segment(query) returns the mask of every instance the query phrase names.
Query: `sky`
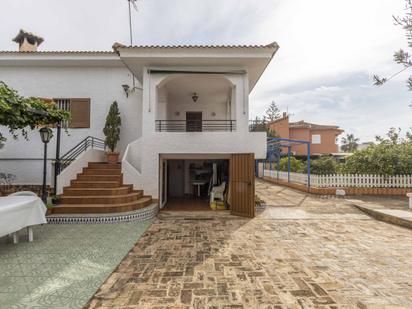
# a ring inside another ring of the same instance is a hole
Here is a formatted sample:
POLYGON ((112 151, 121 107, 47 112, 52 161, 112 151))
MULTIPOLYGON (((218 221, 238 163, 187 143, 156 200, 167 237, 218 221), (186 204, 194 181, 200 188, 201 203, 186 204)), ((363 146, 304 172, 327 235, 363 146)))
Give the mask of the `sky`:
MULTIPOLYGON (((338 125, 348 133, 352 133, 363 142, 372 141, 376 135, 382 135, 391 127, 400 127, 405 130, 412 126, 412 109, 408 106, 412 100, 412 93, 407 90, 405 81, 412 72, 406 71, 381 87, 373 86, 372 75, 390 76, 401 68, 392 61, 394 51, 407 46, 403 30, 393 24, 392 15, 403 15, 405 0, 174 0, 138 0, 138 11, 132 12, 134 45, 155 44, 266 44, 276 41, 281 47, 250 96, 250 119, 262 114, 273 99, 283 111, 288 111, 292 121, 304 120, 309 122, 338 125)), ((40 50, 110 50, 114 42, 129 43, 128 13, 128 0, 1 0, 0 50, 17 50, 17 45, 10 40, 17 34, 20 28, 33 32, 45 38, 45 42, 40 46, 40 50)))

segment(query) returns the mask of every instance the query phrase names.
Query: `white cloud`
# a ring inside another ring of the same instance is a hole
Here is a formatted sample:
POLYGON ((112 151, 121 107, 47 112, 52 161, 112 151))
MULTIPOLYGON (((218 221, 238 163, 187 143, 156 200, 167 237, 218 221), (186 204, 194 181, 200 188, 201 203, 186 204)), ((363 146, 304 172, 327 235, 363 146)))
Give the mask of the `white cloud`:
MULTIPOLYGON (((392 62, 393 51, 406 45, 403 31, 392 23, 392 14, 402 14, 405 1, 383 0, 282 0, 173 0, 143 0, 138 2, 139 12, 133 12, 134 43, 139 44, 264 44, 277 40, 281 48, 254 90, 251 96, 251 116, 263 113, 267 105, 274 98, 283 109, 287 107, 297 118, 313 122, 338 124, 346 130, 355 133, 364 139, 371 139, 376 131, 383 132, 390 126, 400 126, 405 128, 411 125, 412 111, 408 106, 411 100, 403 82, 408 73, 402 75, 383 87, 377 88, 372 86, 371 76, 375 73, 387 76, 400 68, 392 62)), ((16 45, 11 40, 21 27, 45 37, 42 50, 109 50, 115 41, 129 43, 127 0, 76 0, 66 1, 44 0, 2 0, 2 20, 0 24, 0 50, 16 50, 16 45)))

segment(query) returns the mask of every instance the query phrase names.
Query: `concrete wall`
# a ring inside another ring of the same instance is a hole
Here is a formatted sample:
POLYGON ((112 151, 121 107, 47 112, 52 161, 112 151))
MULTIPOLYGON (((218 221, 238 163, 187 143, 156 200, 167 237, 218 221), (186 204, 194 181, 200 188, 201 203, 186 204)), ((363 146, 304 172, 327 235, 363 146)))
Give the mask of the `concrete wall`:
MULTIPOLYGON (((131 84, 131 75, 125 67, 39 67, 27 66, 23 67, 1 66, 0 71, 0 79, 24 96, 35 96, 49 98, 91 98, 91 127, 87 129, 69 129, 67 134, 62 131, 61 154, 63 154, 74 146, 87 136, 104 137, 102 130, 110 104, 115 100, 119 103, 122 118, 121 139, 117 149, 122 153, 130 142, 137 139, 141 134, 142 100, 142 93, 138 90, 127 98, 121 86, 123 84, 131 84)), ((39 134, 37 130, 29 132, 29 142, 21 137, 15 141, 10 135, 5 134, 8 139, 4 147, 0 150, 0 172, 12 173, 17 176, 16 183, 23 183, 36 184, 42 181, 42 169, 43 145, 40 140, 39 134), (17 161, 3 160, 14 158, 25 159, 17 161)), ((55 158, 55 146, 56 138, 52 138, 48 146, 48 158, 55 158)), ((51 167, 49 163, 48 179, 50 184, 51 167)), ((7 128, 0 127, 1 132, 7 132, 7 128)))
MULTIPOLYGON (((158 85, 169 75, 163 74, 150 75, 145 67, 143 79, 144 91, 137 90, 126 98, 121 84, 131 84, 131 75, 125 67, 58 67, 54 66, 42 67, 38 66, 16 67, 1 67, 0 78, 23 95, 53 98, 91 98, 91 129, 69 129, 69 134, 62 133, 62 155, 87 136, 104 137, 102 131, 109 106, 114 100, 118 101, 122 116, 121 140, 117 149, 123 154, 129 143, 129 153, 123 157, 123 171, 125 175, 124 183, 132 183, 136 189, 144 189, 145 193, 157 198, 159 189, 159 155, 164 153, 175 154, 215 154, 254 153, 257 159, 266 157, 266 132, 248 132, 249 108, 249 90, 248 75, 229 75, 225 76, 232 86, 228 89, 232 97, 230 111, 225 111, 221 101, 221 111, 236 121, 236 132, 155 132, 155 119, 163 112, 158 109, 158 85)), ((6 134, 8 141, 4 148, 0 150, 0 172, 10 172, 16 174, 18 183, 41 183, 43 146, 37 130, 29 133, 29 142, 21 138, 16 142, 6 134), (19 161, 1 160, 17 158, 24 159, 19 161)), ((48 158, 55 158, 55 137, 49 144, 48 158)), ((160 99, 167 103, 168 97, 164 96, 160 99)), ((49 182, 52 174, 49 166, 49 182)), ((3 133, 6 128, 1 128, 3 133)), ((206 113, 213 111, 208 109, 206 113)))
POLYGON ((248 121, 249 117, 248 113, 249 111, 247 74, 243 75, 227 75, 226 77, 233 85, 233 110, 236 121, 237 130, 233 132, 155 132, 155 121, 158 114, 156 109, 158 108, 157 99, 157 90, 162 81, 169 76, 165 74, 149 75, 145 69, 143 84, 151 86, 144 87, 143 98, 143 134, 141 138, 141 165, 142 169, 138 181, 135 185, 144 189, 145 193, 157 198, 159 191, 159 158, 160 154, 221 154, 244 153, 254 153, 256 159, 262 159, 266 157, 266 132, 249 132, 248 121))

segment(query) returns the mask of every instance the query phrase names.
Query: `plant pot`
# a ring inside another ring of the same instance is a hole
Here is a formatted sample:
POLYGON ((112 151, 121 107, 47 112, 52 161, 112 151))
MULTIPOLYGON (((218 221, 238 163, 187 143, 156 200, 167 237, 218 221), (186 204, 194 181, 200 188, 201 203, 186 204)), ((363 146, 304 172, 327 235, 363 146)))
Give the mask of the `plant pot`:
POLYGON ((110 164, 114 164, 118 163, 119 155, 119 153, 117 152, 108 152, 106 153, 107 163, 110 164))

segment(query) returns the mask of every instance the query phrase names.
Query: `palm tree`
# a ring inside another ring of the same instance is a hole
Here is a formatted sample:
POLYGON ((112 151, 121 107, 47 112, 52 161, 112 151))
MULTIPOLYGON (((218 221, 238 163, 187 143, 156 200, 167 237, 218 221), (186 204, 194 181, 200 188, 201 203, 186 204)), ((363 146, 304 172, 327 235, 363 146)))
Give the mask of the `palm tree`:
POLYGON ((357 150, 359 141, 359 138, 355 138, 354 134, 347 134, 345 138, 344 136, 341 140, 342 144, 341 149, 345 152, 353 152, 357 150))

